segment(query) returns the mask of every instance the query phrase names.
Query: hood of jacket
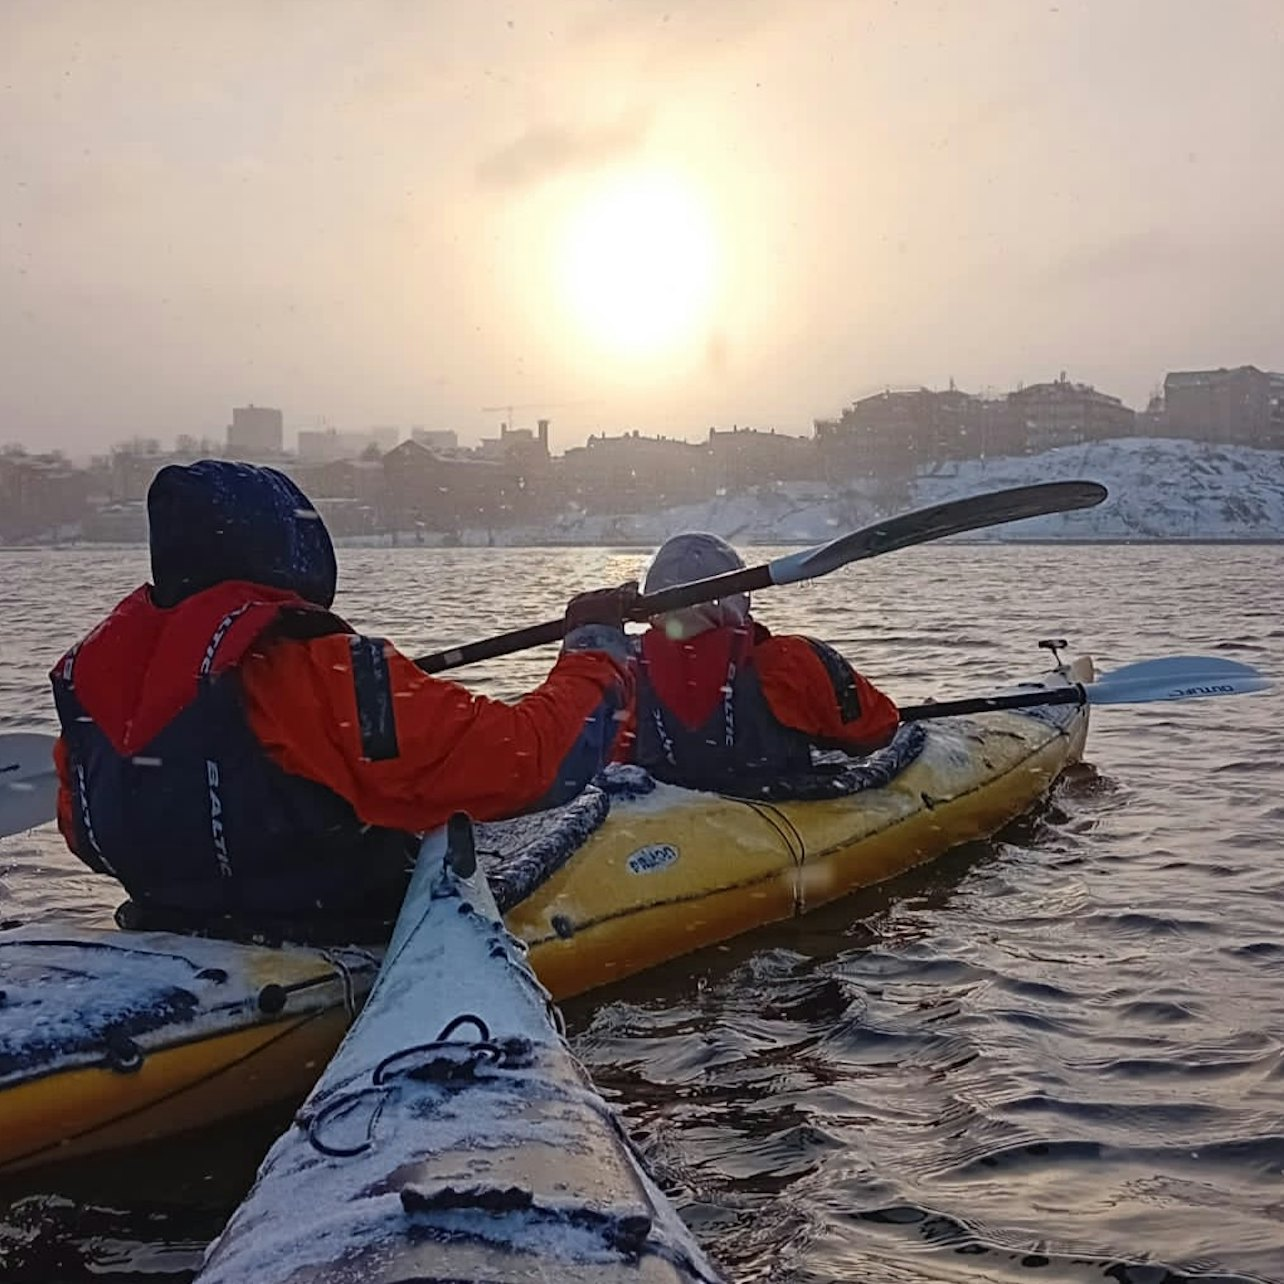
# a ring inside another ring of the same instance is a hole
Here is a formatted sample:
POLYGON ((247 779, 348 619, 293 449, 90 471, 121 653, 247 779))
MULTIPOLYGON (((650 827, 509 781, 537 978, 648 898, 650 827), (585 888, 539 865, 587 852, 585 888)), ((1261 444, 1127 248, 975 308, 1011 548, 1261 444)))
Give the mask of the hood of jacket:
POLYGON ((239 581, 289 592, 326 609, 334 602, 338 568, 331 538, 319 514, 296 483, 274 468, 224 460, 202 460, 190 465, 168 465, 155 476, 147 496, 153 602, 166 609, 224 582, 239 581))

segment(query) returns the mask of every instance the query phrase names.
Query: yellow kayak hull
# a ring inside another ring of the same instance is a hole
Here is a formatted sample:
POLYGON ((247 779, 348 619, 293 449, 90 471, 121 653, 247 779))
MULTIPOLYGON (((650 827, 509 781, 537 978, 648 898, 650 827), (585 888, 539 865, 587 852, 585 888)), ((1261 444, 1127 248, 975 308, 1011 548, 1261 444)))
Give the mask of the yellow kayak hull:
POLYGON ((301 1096, 323 1068, 348 1027, 349 1017, 342 1008, 166 1048, 148 1057, 137 1075, 123 1076, 104 1068, 82 1068, 56 1073, 0 1091, 0 1173, 83 1157, 96 1152, 128 1148, 206 1126, 212 1121, 251 1112, 268 1104, 301 1096))
POLYGON ((763 925, 799 915, 933 859, 956 845, 990 836, 1040 800, 1063 769, 1082 757, 1088 726, 1087 706, 1066 706, 1057 723, 1011 711, 933 724, 923 755, 886 786, 835 800, 779 803, 746 802, 663 787, 664 805, 652 797, 613 804, 609 821, 530 897, 510 911, 505 922, 528 945, 537 973, 558 999, 573 996, 763 925))
POLYGON ((365 952, 262 947, 149 932, 89 931, 43 932, 27 928, 0 934, 0 987, 6 994, 0 1017, 12 1023, 0 1036, 0 1174, 139 1144, 194 1129, 280 1101, 303 1096, 325 1066, 373 981, 379 959, 365 952), (81 992, 87 1021, 100 1033, 60 1047, 45 1046, 41 1028, 56 999, 72 1008, 67 991, 81 992), (150 1028, 123 1033, 149 1001, 162 1003, 179 991, 190 998, 179 1017, 162 1010, 150 1028), (15 1027, 29 1020, 34 1054, 23 1059, 15 1027))

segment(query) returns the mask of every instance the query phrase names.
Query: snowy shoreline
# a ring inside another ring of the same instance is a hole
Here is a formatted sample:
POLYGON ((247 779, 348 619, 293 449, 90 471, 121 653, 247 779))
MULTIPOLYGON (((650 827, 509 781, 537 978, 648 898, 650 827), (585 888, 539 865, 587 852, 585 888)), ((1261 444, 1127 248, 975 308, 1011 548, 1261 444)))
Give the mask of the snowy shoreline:
MULTIPOLYGON (((1037 518, 960 537, 967 543, 1204 544, 1284 542, 1284 452, 1166 438, 1125 438, 1056 448, 1033 456, 947 461, 922 470, 913 480, 891 489, 866 479, 770 483, 674 508, 633 514, 569 512, 535 524, 489 529, 483 525, 450 532, 418 530, 335 537, 339 547, 609 547, 649 550, 679 530, 708 530, 739 545, 810 546, 908 510, 1004 488, 1054 480, 1091 479, 1107 485, 1111 497, 1097 508, 1037 518)), ((73 537, 45 547, 112 547, 73 537)))
MULTIPOLYGON (((1284 453, 1175 439, 1127 438, 1058 448, 1034 456, 951 461, 923 471, 894 495, 868 481, 776 483, 656 512, 632 514, 571 513, 542 523, 490 531, 480 527, 445 535, 423 531, 422 544, 462 546, 653 548, 677 530, 708 530, 740 545, 809 546, 909 510, 998 489, 1055 480, 1088 479, 1106 484, 1111 496, 1097 508, 1047 516, 960 537, 968 543, 1275 543, 1284 541, 1284 453)), ((379 545, 416 543, 414 532, 361 538, 355 542, 379 545)))

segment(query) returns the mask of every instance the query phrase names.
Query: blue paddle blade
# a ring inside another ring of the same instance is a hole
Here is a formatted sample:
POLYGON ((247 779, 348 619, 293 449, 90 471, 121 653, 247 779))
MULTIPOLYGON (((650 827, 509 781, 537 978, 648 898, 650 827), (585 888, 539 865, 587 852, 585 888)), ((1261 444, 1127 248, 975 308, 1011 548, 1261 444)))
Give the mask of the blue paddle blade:
POLYGON ((0 837, 9 836, 51 821, 56 813, 57 779, 52 756, 55 737, 42 733, 0 732, 0 837))
POLYGON ((1220 676, 1230 678, 1246 678, 1263 677, 1259 670, 1245 663, 1221 657, 1199 656, 1175 656, 1130 663, 1102 676, 1099 680, 1111 682, 1144 679, 1161 680, 1170 678, 1177 679, 1190 675, 1220 676))
POLYGON ((1179 656, 1133 663, 1103 675, 1085 688, 1091 704, 1116 704, 1191 699, 1262 692, 1271 688, 1274 681, 1251 665, 1219 657, 1179 656))

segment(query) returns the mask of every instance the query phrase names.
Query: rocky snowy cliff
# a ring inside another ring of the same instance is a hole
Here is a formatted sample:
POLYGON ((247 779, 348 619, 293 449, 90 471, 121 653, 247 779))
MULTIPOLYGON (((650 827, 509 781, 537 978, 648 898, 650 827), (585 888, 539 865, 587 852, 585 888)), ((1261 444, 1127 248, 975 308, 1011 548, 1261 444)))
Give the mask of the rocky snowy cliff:
POLYGON ((1030 458, 971 461, 921 477, 914 490, 915 503, 929 503, 991 488, 1078 477, 1099 481, 1110 489, 1110 498, 1097 509, 1028 521, 992 533, 996 537, 1012 539, 1063 537, 1086 539, 1211 539, 1284 540, 1284 453, 1171 439, 1129 438, 1060 448, 1030 458))

